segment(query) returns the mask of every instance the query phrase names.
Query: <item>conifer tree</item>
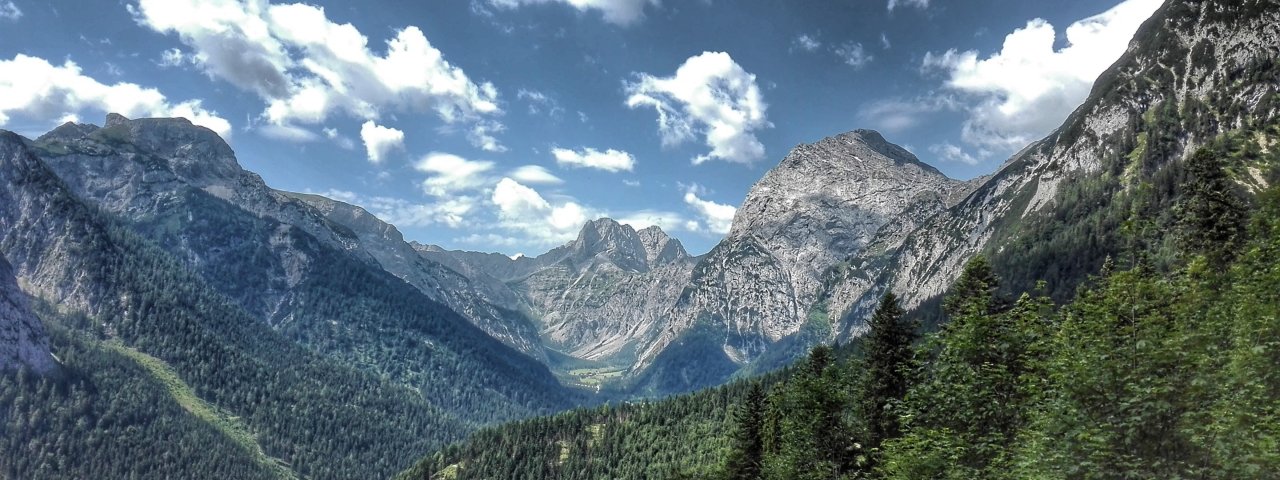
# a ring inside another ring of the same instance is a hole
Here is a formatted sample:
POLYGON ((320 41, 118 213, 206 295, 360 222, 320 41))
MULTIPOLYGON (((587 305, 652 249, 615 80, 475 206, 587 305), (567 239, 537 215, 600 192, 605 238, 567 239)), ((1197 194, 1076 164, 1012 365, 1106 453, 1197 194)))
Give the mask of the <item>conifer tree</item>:
POLYGON ((726 469, 729 480, 756 480, 761 478, 764 449, 764 440, 763 436, 766 402, 764 391, 758 382, 753 382, 743 404, 738 406, 734 415, 735 429, 733 433, 733 449, 729 457, 726 469))
POLYGON ((891 292, 885 295, 869 323, 870 330, 866 338, 865 374, 861 394, 860 404, 867 430, 865 449, 877 450, 883 441, 900 435, 900 424, 898 419, 900 403, 910 387, 909 371, 914 361, 914 344, 918 338, 914 325, 903 318, 904 313, 895 295, 891 292))
POLYGON ((1179 217, 1180 239, 1185 253, 1205 255, 1218 266, 1231 259, 1244 237, 1246 210, 1243 203, 1234 192, 1235 188, 1223 167, 1221 160, 1208 148, 1200 148, 1187 161, 1185 195, 1175 208, 1179 217))

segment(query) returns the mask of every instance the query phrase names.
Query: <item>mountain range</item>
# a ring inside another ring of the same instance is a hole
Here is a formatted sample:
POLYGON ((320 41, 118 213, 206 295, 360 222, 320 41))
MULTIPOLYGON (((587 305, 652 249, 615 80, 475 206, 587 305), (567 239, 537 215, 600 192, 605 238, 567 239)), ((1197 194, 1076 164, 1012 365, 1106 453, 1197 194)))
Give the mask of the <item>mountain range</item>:
MULTIPOLYGON (((606 217, 586 223, 575 240, 533 258, 451 250, 406 240, 397 229, 360 207, 314 194, 277 191, 240 166, 231 147, 213 132, 183 119, 130 119, 111 113, 102 126, 69 122, 34 140, 0 130, 0 370, 25 372, 2 391, 39 391, 45 404, 0 395, 19 415, 76 425, 60 412, 87 411, 69 441, 55 428, 2 430, 29 458, 0 461, 0 474, 21 477, 42 467, 61 477, 90 476, 90 466, 54 461, 102 436, 141 431, 185 445, 216 442, 209 450, 185 449, 183 458, 138 461, 112 474, 181 476, 181 463, 204 462, 213 471, 244 478, 347 478, 391 475, 416 458, 485 426, 607 401, 688 392, 784 367, 816 345, 857 339, 883 294, 891 291, 925 324, 937 322, 941 298, 972 257, 987 255, 1009 293, 1033 290, 1042 279, 1055 300, 1070 299, 1082 283, 1135 240, 1161 247, 1182 173, 1171 165, 1226 133, 1273 124, 1280 115, 1280 14, 1272 3, 1169 2, 1141 28, 1125 55, 1099 79, 1090 96, 1060 128, 1016 154, 994 174, 967 181, 952 180, 873 130, 855 130, 796 147, 750 189, 725 238, 705 255, 693 256, 657 226, 639 230, 606 217), (106 387, 121 384, 141 393, 125 397, 106 387)), ((1269 185, 1265 165, 1241 165, 1236 179, 1254 194, 1269 185)), ((1259 133, 1260 149, 1275 148, 1275 139, 1259 133)))

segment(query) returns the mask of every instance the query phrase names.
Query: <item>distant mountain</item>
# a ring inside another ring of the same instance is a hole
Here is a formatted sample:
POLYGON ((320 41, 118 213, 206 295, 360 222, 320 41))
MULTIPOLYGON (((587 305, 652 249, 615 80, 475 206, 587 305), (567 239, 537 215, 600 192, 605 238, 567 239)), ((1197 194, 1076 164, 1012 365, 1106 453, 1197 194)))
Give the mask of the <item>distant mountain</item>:
POLYGON ((574 241, 534 258, 524 257, 513 259, 502 255, 447 251, 433 246, 418 246, 419 253, 468 274, 477 284, 503 285, 519 298, 520 308, 528 310, 538 323, 544 340, 550 347, 579 360, 588 360, 587 365, 618 370, 630 367, 638 350, 657 334, 657 329, 665 324, 665 316, 685 283, 696 259, 688 255, 679 241, 670 237, 658 227, 649 227, 639 231, 610 219, 604 218, 586 223, 574 241))
POLYGON ((912 225, 953 204, 973 187, 970 183, 952 180, 874 131, 858 130, 794 148, 784 160, 753 186, 736 215, 729 235, 695 266, 690 281, 673 308, 663 332, 641 355, 638 366, 644 388, 658 392, 684 390, 717 384, 771 350, 785 349, 789 352, 768 360, 780 365, 806 350, 810 344, 835 338, 833 327, 823 314, 810 315, 822 285, 824 271, 850 255, 863 251, 884 229, 883 236, 900 236, 912 225))
POLYGON ((317 195, 280 192, 313 207, 336 225, 349 229, 357 237, 357 247, 372 256, 380 267, 412 285, 432 299, 445 305, 468 319, 491 336, 536 359, 545 361, 547 356, 536 329, 529 318, 518 310, 517 298, 507 289, 489 288, 484 282, 473 282, 465 275, 419 254, 393 225, 385 223, 362 208, 317 195))
POLYGON ((56 368, 56 364, 50 352, 48 337, 41 321, 30 310, 26 296, 19 288, 10 265, 0 254, 0 371, 24 368, 28 368, 38 373, 50 372, 56 368))
POLYGON ((825 271, 881 238, 899 242, 922 221, 956 203, 977 184, 950 179, 873 131, 859 130, 798 147, 752 188, 726 239, 703 258, 690 257, 679 243, 654 226, 637 232, 608 218, 587 223, 574 241, 534 258, 511 259, 501 255, 445 251, 437 247, 420 247, 418 252, 469 276, 473 282, 507 286, 517 293, 540 326, 549 346, 579 359, 595 360, 627 369, 620 379, 647 393, 667 393, 718 384, 744 368, 772 369, 781 366, 816 343, 834 339, 837 332, 831 321, 809 315, 822 290, 825 271))

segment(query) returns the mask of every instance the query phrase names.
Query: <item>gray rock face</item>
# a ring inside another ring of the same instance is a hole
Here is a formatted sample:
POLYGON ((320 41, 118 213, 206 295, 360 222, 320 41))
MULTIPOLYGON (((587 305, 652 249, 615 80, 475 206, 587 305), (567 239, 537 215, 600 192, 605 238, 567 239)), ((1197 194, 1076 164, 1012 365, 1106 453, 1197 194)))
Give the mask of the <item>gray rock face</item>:
POLYGON ((1280 117, 1279 105, 1265 102, 1280 93, 1280 80, 1273 74, 1245 80, 1237 73, 1273 64, 1280 55, 1280 10, 1273 1, 1246 0, 1242 1, 1169 2, 1144 24, 1124 55, 1099 78, 1091 95, 1056 132, 1020 151, 955 206, 924 220, 901 242, 886 242, 885 248, 867 250, 848 259, 842 271, 832 273, 827 298, 846 318, 845 333, 856 333, 886 287, 892 289, 908 309, 944 293, 970 259, 979 252, 999 253, 1002 246, 1020 234, 1019 227, 1038 217, 1052 215, 1065 186, 1115 170, 1127 171, 1121 163, 1133 153, 1120 147, 1127 144, 1140 154, 1145 143, 1136 140, 1135 125, 1143 125, 1156 106, 1170 103, 1188 111, 1188 105, 1206 105, 1221 112, 1212 121, 1186 122, 1184 137, 1177 140, 1176 153, 1152 168, 1160 168, 1223 132, 1268 119, 1280 117))
POLYGON ((359 208, 320 197, 279 192, 268 187, 259 176, 241 169, 230 147, 213 132, 182 119, 128 119, 112 113, 102 129, 89 125, 65 124, 35 141, 46 161, 75 194, 109 211, 153 230, 164 242, 167 249, 198 270, 233 275, 234 266, 250 261, 240 257, 247 252, 259 257, 253 275, 265 275, 251 286, 238 289, 235 277, 222 284, 246 309, 274 325, 288 323, 295 304, 291 289, 308 279, 317 255, 316 247, 298 236, 308 237, 368 265, 381 268, 419 289, 428 297, 449 307, 503 342, 537 358, 546 358, 534 329, 522 314, 495 306, 462 275, 418 255, 396 229, 359 208))
POLYGON ((520 304, 537 319, 543 339, 553 348, 575 357, 629 367, 638 349, 665 323, 666 315, 687 281, 694 262, 678 241, 668 236, 658 227, 649 227, 638 232, 611 219, 600 219, 587 223, 574 241, 535 258, 524 257, 512 259, 503 255, 445 251, 435 246, 418 246, 421 255, 452 265, 478 283, 505 285, 520 297, 520 304))
POLYGON ((30 310, 27 297, 19 288, 10 264, 0 255, 0 371, 26 367, 36 372, 48 372, 56 369, 56 363, 49 350, 48 339, 42 323, 30 310))
MULTIPOLYGON (((691 282, 671 312, 669 325, 643 353, 639 365, 643 367, 692 326, 704 322, 713 331, 724 332, 723 353, 739 365, 752 361, 774 343, 800 330, 819 295, 823 273, 832 266, 867 247, 881 229, 902 218, 915 218, 941 209, 968 185, 948 178, 874 131, 858 130, 797 147, 752 188, 734 220, 730 233, 693 271, 691 282)), ((912 224, 894 223, 898 237, 912 224)))

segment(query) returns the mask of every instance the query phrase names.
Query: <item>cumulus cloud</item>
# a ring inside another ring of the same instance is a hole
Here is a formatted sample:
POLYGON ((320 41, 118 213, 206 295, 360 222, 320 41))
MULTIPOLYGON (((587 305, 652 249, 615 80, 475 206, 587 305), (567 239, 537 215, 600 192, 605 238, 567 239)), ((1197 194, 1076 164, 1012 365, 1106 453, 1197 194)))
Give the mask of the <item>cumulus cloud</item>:
POLYGON ((415 169, 429 175, 422 183, 423 191, 429 195, 440 197, 446 197, 456 193, 475 189, 485 186, 489 181, 486 176, 494 167, 493 162, 485 161, 469 160, 456 155, 439 152, 432 152, 424 157, 415 164, 415 169))
POLYGON ((929 52, 923 61, 924 69, 945 71, 947 87, 969 95, 974 100, 962 132, 964 141, 980 148, 1003 152, 1015 150, 1054 129, 1086 98, 1095 79, 1123 53, 1136 30, 1161 4, 1163 0, 1128 0, 1103 13, 1075 22, 1066 29, 1064 47, 1055 50, 1055 28, 1043 19, 1033 19, 1007 36, 1001 51, 983 59, 976 51, 950 50, 940 54, 929 52))
POLYGON ((470 124, 489 118, 485 126, 471 130, 479 144, 497 146, 490 134, 499 130, 491 118, 502 113, 497 103, 498 93, 493 84, 473 82, 462 69, 445 60, 443 53, 432 45, 420 29, 412 25, 398 30, 385 44, 385 55, 371 51, 368 38, 350 24, 337 24, 328 19, 323 8, 304 4, 271 5, 267 0, 139 0, 138 5, 129 7, 137 22, 158 32, 176 34, 192 52, 166 52, 165 62, 186 59, 211 76, 258 95, 267 103, 263 116, 274 124, 319 124, 337 112, 366 120, 377 120, 385 109, 435 113, 443 122, 470 124))
POLYGON ((377 165, 383 162, 392 151, 403 149, 404 143, 404 132, 394 128, 380 126, 371 120, 363 123, 360 132, 360 136, 365 146, 369 161, 377 165))
POLYGON ((559 185, 563 183, 562 179, 556 176, 544 167, 536 165, 526 165, 516 168, 510 172, 509 176, 520 182, 527 184, 559 185))
POLYGON ((502 228, 519 233, 529 242, 541 246, 554 245, 574 239, 581 228, 595 214, 576 202, 568 200, 553 204, 533 189, 510 178, 503 178, 495 185, 490 201, 498 208, 498 217, 502 228))
POLYGON ((592 148, 587 148, 577 151, 561 148, 554 148, 552 153, 558 164, 563 166, 598 169, 610 172, 633 171, 635 160, 631 154, 624 151, 609 149, 603 152, 592 148))
POLYGON ((855 69, 859 69, 871 62, 874 58, 871 54, 867 53, 861 43, 851 42, 846 42, 833 49, 834 53, 847 65, 854 67, 855 69))
POLYGON ((630 108, 651 107, 657 112, 659 130, 664 146, 678 145, 701 135, 711 151, 692 160, 696 165, 712 159, 748 164, 765 157, 764 147, 754 134, 757 130, 773 127, 766 117, 766 106, 756 81, 756 76, 746 71, 725 52, 704 52, 685 61, 672 77, 658 77, 648 74, 639 74, 637 80, 626 85, 628 95, 627 104, 630 108))
POLYGON ((23 13, 13 2, 9 0, 0 1, 0 19, 14 21, 18 20, 22 17, 23 13))
POLYGON ((660 0, 488 0, 489 4, 496 7, 511 9, 522 5, 556 3, 564 4, 572 7, 581 12, 594 11, 601 13, 605 21, 619 25, 630 25, 644 18, 644 11, 646 6, 660 7, 660 0))
POLYGON ((736 208, 730 205, 722 204, 700 198, 700 195, 705 195, 702 188, 695 184, 686 189, 684 197, 685 203, 691 207, 699 217, 701 222, 695 222, 689 225, 691 230, 702 230, 721 235, 726 234, 730 231, 736 208))
POLYGON ((87 111, 103 114, 113 112, 132 118, 143 117, 183 117, 195 124, 209 128, 224 138, 229 138, 232 131, 231 124, 215 112, 205 109, 200 100, 189 100, 173 104, 158 90, 124 82, 107 85, 83 74, 81 68, 69 59, 59 67, 41 58, 18 54, 11 60, 0 60, 0 124, 8 124, 12 117, 16 116, 43 123, 49 123, 63 119, 77 118, 87 111))
POLYGON ((889 0, 887 6, 888 11, 892 11, 899 7, 912 7, 920 9, 927 9, 931 0, 889 0))

